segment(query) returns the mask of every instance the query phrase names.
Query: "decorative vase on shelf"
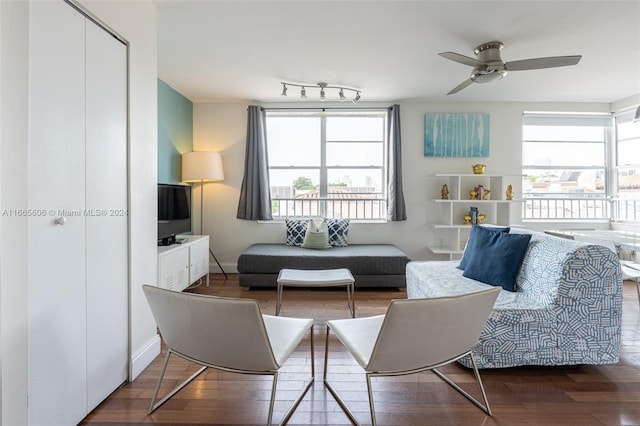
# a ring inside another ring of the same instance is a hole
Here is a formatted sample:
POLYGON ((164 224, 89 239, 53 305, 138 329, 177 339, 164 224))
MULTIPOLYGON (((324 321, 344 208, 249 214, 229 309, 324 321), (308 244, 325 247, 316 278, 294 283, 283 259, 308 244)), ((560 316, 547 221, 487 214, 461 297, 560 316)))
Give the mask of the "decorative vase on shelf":
POLYGON ((449 192, 447 184, 444 184, 441 190, 441 199, 444 200, 448 200, 449 198, 449 192))
MULTIPOLYGON (((465 225, 469 225, 473 224, 473 219, 471 215, 466 213, 463 217, 463 224, 465 225)), ((477 216, 477 224, 482 224, 486 216, 485 214, 481 213, 480 212, 477 216)))
POLYGON ((506 198, 506 200, 513 200, 514 196, 514 193, 513 188, 511 184, 510 183, 507 187, 505 194, 506 198))
POLYGON ((474 174, 482 174, 485 172, 486 166, 487 165, 481 164, 476 164, 472 166, 472 170, 474 174))
POLYGON ((488 189, 484 189, 483 185, 479 185, 473 189, 469 191, 469 195, 471 200, 487 200, 491 191, 488 189))

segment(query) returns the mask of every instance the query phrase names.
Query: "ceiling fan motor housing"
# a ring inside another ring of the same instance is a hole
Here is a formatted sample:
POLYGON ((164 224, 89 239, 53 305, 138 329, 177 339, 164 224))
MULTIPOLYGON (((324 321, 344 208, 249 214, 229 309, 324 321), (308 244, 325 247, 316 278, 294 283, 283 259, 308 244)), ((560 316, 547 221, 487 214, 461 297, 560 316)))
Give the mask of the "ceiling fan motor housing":
POLYGON ((501 79, 509 72, 506 70, 500 54, 503 44, 497 40, 479 45, 474 51, 478 61, 482 62, 482 65, 475 67, 470 76, 471 80, 477 83, 486 83, 495 81, 501 79))

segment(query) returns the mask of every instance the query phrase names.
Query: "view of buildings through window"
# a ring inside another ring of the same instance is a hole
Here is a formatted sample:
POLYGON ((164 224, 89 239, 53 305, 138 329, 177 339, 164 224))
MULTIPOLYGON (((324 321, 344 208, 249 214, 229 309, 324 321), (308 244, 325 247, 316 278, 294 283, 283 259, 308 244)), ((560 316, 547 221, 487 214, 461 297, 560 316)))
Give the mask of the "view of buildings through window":
POLYGON ((617 191, 613 195, 613 219, 628 221, 640 221, 640 122, 633 122, 633 111, 628 111, 615 116, 615 174, 617 191))
POLYGON ((579 114, 525 113, 523 119, 523 219, 540 220, 606 220, 610 219, 637 220, 640 195, 640 186, 633 175, 640 172, 640 124, 627 119, 614 126, 614 118, 608 114, 579 114), (626 201, 618 203, 618 198, 626 201))
POLYGON ((386 111, 344 112, 337 110, 326 112, 289 112, 271 111, 267 113, 267 131, 269 171, 273 218, 280 219, 291 217, 312 216, 355 219, 360 220, 386 220, 385 158, 386 111))

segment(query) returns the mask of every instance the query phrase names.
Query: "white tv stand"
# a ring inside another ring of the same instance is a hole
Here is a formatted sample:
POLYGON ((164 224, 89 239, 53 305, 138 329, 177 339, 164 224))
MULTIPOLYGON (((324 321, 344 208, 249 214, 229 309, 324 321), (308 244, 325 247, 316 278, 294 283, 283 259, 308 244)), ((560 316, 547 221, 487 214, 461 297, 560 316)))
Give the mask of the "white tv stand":
POLYGON ((158 246, 157 250, 158 256, 158 287, 178 291, 182 291, 204 277, 207 287, 209 287, 209 236, 191 235, 180 235, 176 237, 178 241, 184 241, 180 244, 173 244, 169 246, 158 246))

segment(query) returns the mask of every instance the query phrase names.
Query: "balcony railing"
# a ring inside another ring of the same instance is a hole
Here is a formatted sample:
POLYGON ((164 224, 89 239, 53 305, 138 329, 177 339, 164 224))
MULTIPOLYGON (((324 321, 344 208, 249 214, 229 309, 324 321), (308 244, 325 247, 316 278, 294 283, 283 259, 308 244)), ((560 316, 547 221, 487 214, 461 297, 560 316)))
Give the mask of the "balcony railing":
POLYGON ((387 204, 386 199, 378 198, 369 198, 347 199, 343 198, 272 198, 272 211, 273 219, 281 219, 297 217, 313 217, 346 218, 365 221, 369 220, 374 221, 386 220, 387 214, 387 204))
POLYGON ((523 220, 529 219, 538 220, 596 220, 601 219, 606 220, 611 219, 610 200, 603 198, 554 198, 542 197, 538 198, 530 197, 526 197, 523 201, 523 205, 522 216, 523 220))
POLYGON ((640 199, 612 199, 613 215, 613 219, 623 221, 634 221, 636 222, 640 221, 640 199))

